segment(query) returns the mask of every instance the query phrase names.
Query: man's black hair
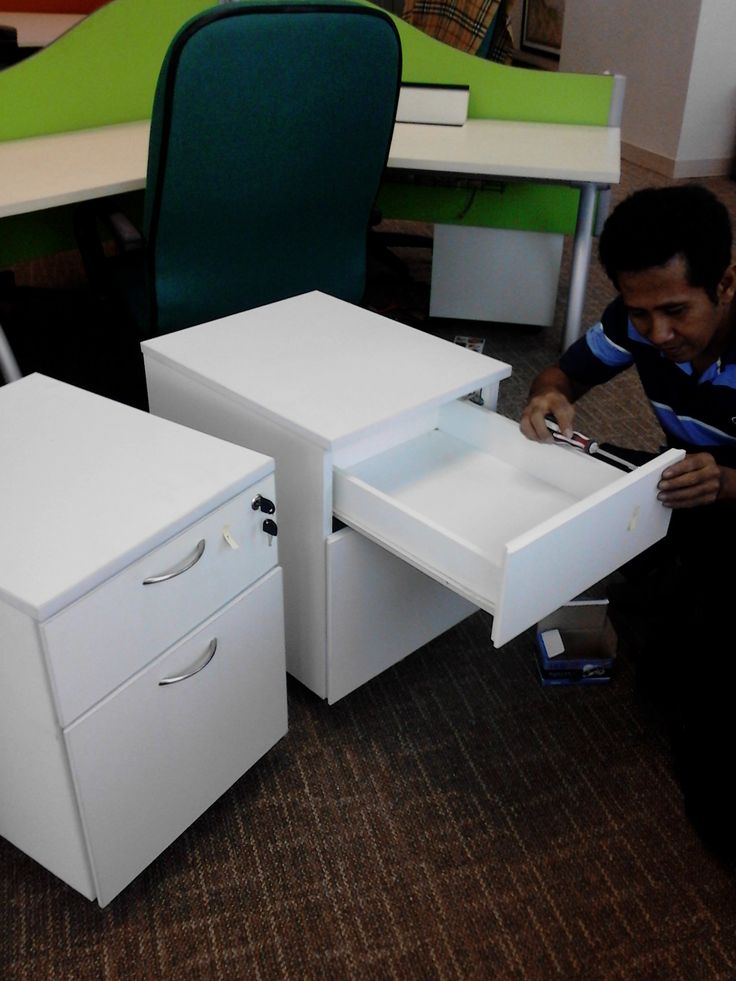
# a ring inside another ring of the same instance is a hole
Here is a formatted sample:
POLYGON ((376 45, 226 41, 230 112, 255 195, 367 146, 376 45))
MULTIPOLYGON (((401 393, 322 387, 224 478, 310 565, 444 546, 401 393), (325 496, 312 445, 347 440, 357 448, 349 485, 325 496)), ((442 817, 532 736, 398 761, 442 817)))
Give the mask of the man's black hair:
POLYGON ((624 199, 607 218, 599 242, 599 258, 611 282, 618 290, 618 273, 635 272, 664 265, 680 254, 686 261, 689 285, 704 288, 712 301, 716 302, 718 284, 731 261, 732 233, 729 213, 721 201, 705 187, 695 184, 643 189, 624 199))

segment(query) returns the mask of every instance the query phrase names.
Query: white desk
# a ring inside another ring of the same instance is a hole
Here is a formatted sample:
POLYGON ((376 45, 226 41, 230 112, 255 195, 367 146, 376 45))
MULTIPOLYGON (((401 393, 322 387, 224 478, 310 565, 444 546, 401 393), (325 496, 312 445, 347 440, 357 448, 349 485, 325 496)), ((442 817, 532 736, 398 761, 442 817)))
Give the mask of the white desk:
MULTIPOLYGON (((101 197, 142 189, 145 185, 150 122, 142 121, 85 130, 0 142, 0 218, 24 214, 101 197)), ((0 374, 7 381, 15 380, 22 376, 0 323, 0 374)))
POLYGON ((494 120, 468 120, 463 127, 396 124, 387 166, 398 169, 545 183, 560 183, 581 189, 573 246, 566 318, 562 341, 563 351, 579 336, 588 274, 597 194, 620 180, 620 129, 612 127, 534 123, 494 120))
POLYGON ((39 48, 47 46, 86 17, 86 14, 45 13, 6 11, 0 11, 0 24, 15 28, 17 32, 17 42, 19 47, 39 48))
MULTIPOLYGON (((512 122, 493 120, 470 120, 462 127, 396 123, 388 161, 389 168, 503 179, 567 184, 582 189, 573 248, 570 286, 563 347, 567 347, 579 334, 589 263, 597 192, 620 179, 620 130, 611 127, 512 122)), ((0 218, 144 188, 145 184, 150 123, 143 121, 0 143, 0 218)))
POLYGON ((617 182, 620 177, 620 130, 608 127, 516 122, 512 121, 470 119, 462 127, 399 123, 395 126, 388 163, 389 167, 532 181, 603 185, 617 182))
POLYGON ((0 218, 27 213, 145 188, 150 122, 140 121, 84 130, 0 142, 0 218))

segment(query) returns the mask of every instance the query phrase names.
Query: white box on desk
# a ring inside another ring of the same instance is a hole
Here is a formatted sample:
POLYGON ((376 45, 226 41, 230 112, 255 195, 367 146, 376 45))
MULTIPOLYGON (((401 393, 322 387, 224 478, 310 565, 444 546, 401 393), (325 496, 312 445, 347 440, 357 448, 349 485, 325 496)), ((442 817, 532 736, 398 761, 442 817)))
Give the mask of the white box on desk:
POLYGON ((417 83, 406 83, 401 86, 396 115, 396 122, 418 123, 462 126, 467 120, 469 97, 469 87, 462 85, 436 85, 417 83))

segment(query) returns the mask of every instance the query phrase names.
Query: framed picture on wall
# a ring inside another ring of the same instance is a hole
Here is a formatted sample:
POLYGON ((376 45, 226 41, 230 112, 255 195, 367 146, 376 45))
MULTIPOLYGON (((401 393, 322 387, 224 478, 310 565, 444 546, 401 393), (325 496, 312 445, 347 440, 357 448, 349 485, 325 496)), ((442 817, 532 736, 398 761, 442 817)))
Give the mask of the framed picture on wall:
POLYGON ((523 0, 520 49, 554 58, 559 59, 561 47, 565 0, 523 0))

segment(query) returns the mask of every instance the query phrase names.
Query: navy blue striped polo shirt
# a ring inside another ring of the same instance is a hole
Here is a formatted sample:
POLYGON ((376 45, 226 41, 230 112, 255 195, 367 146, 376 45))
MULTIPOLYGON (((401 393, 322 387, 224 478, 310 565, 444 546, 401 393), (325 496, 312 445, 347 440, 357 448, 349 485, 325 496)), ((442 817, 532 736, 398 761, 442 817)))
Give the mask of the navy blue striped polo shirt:
POLYGON ((571 378, 589 386, 606 382, 633 365, 637 369, 644 391, 665 434, 668 446, 682 448, 690 452, 709 451, 720 465, 736 467, 736 339, 732 339, 726 352, 697 379, 690 363, 671 362, 653 345, 638 333, 630 322, 623 302, 620 297, 608 306, 600 322, 594 325, 562 355, 558 366, 571 378))

